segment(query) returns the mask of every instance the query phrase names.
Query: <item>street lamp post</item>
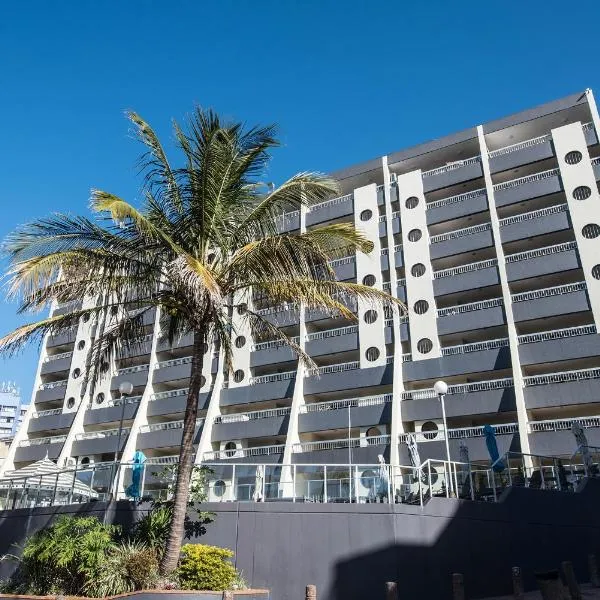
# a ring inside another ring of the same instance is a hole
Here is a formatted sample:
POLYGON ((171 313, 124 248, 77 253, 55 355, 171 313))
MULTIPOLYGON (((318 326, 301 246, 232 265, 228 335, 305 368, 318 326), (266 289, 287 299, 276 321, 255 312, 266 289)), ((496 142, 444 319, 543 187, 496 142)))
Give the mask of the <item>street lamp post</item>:
POLYGON ((120 444, 122 435, 124 416, 126 402, 126 398, 131 395, 133 388, 133 383, 126 381, 122 381, 119 386, 121 409, 120 419, 114 458, 114 466, 115 470, 113 482, 113 496, 116 496, 116 489, 118 478, 119 469, 117 465, 119 461, 120 444))
POLYGON ((434 389, 441 403, 445 442, 448 467, 449 480, 448 483, 448 490, 452 495, 453 488, 451 470, 451 460, 449 444, 449 439, 446 415, 445 406, 445 396, 448 390, 448 386, 445 381, 439 380, 434 385, 434 389))

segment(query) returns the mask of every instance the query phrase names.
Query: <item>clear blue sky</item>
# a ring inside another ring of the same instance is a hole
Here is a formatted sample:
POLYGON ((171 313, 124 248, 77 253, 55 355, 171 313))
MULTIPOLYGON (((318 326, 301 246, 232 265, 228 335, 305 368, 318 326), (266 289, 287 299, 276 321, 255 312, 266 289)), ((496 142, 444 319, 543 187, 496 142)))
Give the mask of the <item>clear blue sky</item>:
MULTIPOLYGON (((90 187, 102 188, 130 199, 137 197, 139 183, 134 164, 140 147, 132 140, 122 111, 135 108, 168 140, 171 118, 180 119, 197 103, 251 123, 278 122, 284 147, 275 154, 271 176, 276 181, 299 170, 333 170, 591 87, 600 95, 600 2, 596 0, 457 1, 267 1, 94 0, 23 0, 0 2, 0 114, 1 238, 18 225, 53 211, 86 213, 90 187)), ((38 348, 31 348, 18 358, 0 360, 0 379, 16 380, 28 401, 34 379, 38 348)), ((0 330, 4 333, 22 321, 13 305, 0 300, 0 330)))

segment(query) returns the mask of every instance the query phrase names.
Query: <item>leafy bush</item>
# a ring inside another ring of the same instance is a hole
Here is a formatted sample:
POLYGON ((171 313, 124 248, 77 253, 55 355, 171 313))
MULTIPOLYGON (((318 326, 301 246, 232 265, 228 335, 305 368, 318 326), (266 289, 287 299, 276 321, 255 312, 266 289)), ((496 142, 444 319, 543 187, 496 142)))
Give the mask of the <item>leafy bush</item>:
POLYGON ((172 506, 164 504, 157 504, 138 521, 134 525, 132 533, 135 540, 144 543, 162 555, 168 536, 172 512, 172 506))
POLYGON ((193 544, 187 544, 182 547, 181 560, 177 573, 182 589, 221 591, 231 589, 238 578, 238 574, 234 566, 229 560, 235 554, 230 550, 207 545, 193 544))

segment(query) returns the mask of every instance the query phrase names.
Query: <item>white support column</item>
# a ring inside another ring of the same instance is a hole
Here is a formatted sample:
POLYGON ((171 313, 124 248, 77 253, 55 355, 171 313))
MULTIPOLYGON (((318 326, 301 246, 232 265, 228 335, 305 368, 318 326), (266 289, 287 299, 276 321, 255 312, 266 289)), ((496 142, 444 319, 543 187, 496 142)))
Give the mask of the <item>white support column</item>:
POLYGON ((248 318, 235 307, 240 307, 245 303, 248 309, 252 310, 253 308, 251 292, 234 293, 234 307, 232 315, 232 363, 235 369, 233 373, 230 373, 229 382, 229 387, 234 388, 248 385, 251 377, 250 366, 250 350, 252 343, 252 332, 248 318), (236 382, 236 375, 243 372, 243 378, 236 382))
POLYGON ((485 181, 488 203, 496 254, 507 326, 513 376, 521 449, 524 454, 530 454, 530 449, 527 425, 528 420, 524 394, 524 384, 519 357, 518 338, 512 310, 512 299, 508 282, 505 258, 501 240, 499 220, 495 203, 494 190, 490 169, 488 152, 482 125, 477 128, 480 147, 481 160, 485 181))
MULTIPOLYGON (((392 315, 394 348, 392 392, 392 402, 390 432, 390 465, 395 466, 400 465, 399 441, 400 434, 404 433, 404 428, 402 416, 402 393, 404 392, 403 377, 402 348, 400 337, 400 316, 398 310, 393 310, 392 315)), ((388 164, 387 156, 382 156, 382 166, 384 182, 384 204, 389 265, 390 287, 390 294, 397 296, 397 278, 395 264, 392 207, 392 184, 388 164)))
POLYGON ((600 230, 600 197, 593 168, 591 163, 585 136, 580 123, 576 122, 552 130, 552 136, 562 181, 568 205, 572 225, 577 243, 579 256, 586 283, 588 296, 597 330, 600 331, 600 280, 593 275, 600 277, 600 242, 598 237, 586 237, 599 234, 593 231, 594 226, 600 230), (565 159, 569 155, 569 162, 565 159))
POLYGON ((596 136, 600 136, 600 116, 594 96, 592 90, 588 88, 585 92, 586 94, 594 128, 595 128, 596 136))

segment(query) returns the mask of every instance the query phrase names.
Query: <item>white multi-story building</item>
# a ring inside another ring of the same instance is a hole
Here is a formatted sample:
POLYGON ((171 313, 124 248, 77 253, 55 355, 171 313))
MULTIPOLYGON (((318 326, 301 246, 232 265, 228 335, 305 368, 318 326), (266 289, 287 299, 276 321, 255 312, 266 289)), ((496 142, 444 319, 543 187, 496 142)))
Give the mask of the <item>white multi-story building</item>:
MULTIPOLYGON (((598 183, 600 176, 599 116, 591 90, 354 166, 335 174, 343 190, 342 196, 281 217, 280 231, 302 231, 326 222, 352 222, 375 243, 371 255, 352 255, 332 262, 339 280, 363 282, 388 291, 406 302, 409 314, 403 318, 360 303, 350 305, 358 320, 350 323, 333 314, 291 306, 254 306, 303 345, 319 367, 306 373, 290 350, 274 341, 254 342, 250 331, 238 332, 234 345, 235 372, 224 376, 216 349, 207 346, 197 434, 197 462, 252 462, 280 464, 375 463, 380 454, 392 465, 408 464, 407 433, 415 432, 422 459, 445 456, 445 437, 449 437, 452 456, 458 459, 459 443, 467 443, 472 460, 487 457, 482 426, 495 425, 500 452, 512 449, 529 453, 568 456, 576 449, 569 427, 576 418, 586 429, 590 444, 600 445, 600 202, 598 183), (446 432, 433 384, 441 378, 448 382, 446 432)), ((146 335, 137 349, 115 357, 112 374, 91 397, 81 395, 85 356, 96 326, 84 321, 71 333, 47 339, 41 355, 30 409, 6 459, 6 468, 18 468, 47 455, 62 465, 81 465, 112 460, 116 452, 129 460, 137 448, 143 451, 152 465, 177 461, 190 366, 191 335, 171 347, 161 339, 160 315, 153 314, 146 320, 146 335), (121 401, 118 389, 124 380, 133 384, 133 395, 121 401)))

